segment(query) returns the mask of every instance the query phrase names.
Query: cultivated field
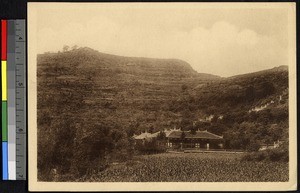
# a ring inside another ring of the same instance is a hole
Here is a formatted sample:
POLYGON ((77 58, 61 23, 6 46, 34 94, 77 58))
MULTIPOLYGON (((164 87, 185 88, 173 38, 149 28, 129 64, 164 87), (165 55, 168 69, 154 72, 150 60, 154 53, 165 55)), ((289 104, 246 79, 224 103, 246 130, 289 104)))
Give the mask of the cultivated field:
POLYGON ((180 154, 170 153, 165 153, 163 154, 149 155, 136 157, 133 161, 120 164, 116 163, 101 173, 97 173, 80 180, 81 181, 92 181, 115 182, 263 182, 284 181, 288 181, 288 162, 252 162, 240 161, 241 154, 208 153, 184 153, 180 154))

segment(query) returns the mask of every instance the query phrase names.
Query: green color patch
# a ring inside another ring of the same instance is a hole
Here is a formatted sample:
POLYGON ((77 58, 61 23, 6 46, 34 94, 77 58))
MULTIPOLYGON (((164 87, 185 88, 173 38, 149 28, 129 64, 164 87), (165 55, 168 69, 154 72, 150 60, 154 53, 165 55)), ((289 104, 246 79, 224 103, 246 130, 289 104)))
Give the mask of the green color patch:
POLYGON ((7 127, 8 129, 7 124, 7 102, 2 101, 2 141, 7 141, 7 127))

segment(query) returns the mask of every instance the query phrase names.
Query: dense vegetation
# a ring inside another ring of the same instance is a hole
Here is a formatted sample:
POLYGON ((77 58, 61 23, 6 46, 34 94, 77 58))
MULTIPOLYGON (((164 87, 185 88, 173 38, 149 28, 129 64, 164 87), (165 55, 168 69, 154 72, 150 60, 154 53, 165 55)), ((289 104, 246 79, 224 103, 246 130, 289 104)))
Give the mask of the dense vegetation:
MULTIPOLYGON (((167 154, 162 154, 150 155, 139 157, 130 162, 122 163, 116 163, 106 170, 96 173, 90 175, 86 175, 79 179, 73 179, 79 181, 116 182, 263 182, 288 181, 288 162, 241 162, 240 159, 243 156, 239 154, 227 154, 217 153, 217 155, 207 153, 173 154, 169 153, 167 154)), ((64 181, 63 175, 61 180, 64 181)))
MULTIPOLYGON (((283 66, 264 71, 227 78, 222 78, 217 76, 197 73, 185 62, 173 59, 160 59, 132 58, 103 54, 88 48, 76 49, 59 53, 50 53, 39 55, 37 59, 38 63, 38 156, 39 180, 51 180, 53 169, 60 174, 68 174, 72 177, 78 178, 94 172, 105 170, 111 163, 128 160, 134 155, 132 136, 146 130, 153 132, 174 127, 180 127, 184 130, 206 129, 216 134, 223 135, 226 140, 225 148, 238 149, 253 151, 258 150, 258 144, 264 143, 268 144, 278 140, 288 141, 288 74, 287 67, 283 66), (265 106, 260 110, 256 111, 251 109, 259 108, 265 106)), ((151 145, 140 148, 151 152, 156 144, 151 145)), ((162 148, 157 146, 155 152, 162 148)))
POLYGON ((249 152, 243 156, 241 160, 244 161, 262 161, 281 162, 287 162, 289 161, 288 146, 287 142, 284 142, 280 147, 272 149, 268 149, 264 151, 253 152, 249 152))

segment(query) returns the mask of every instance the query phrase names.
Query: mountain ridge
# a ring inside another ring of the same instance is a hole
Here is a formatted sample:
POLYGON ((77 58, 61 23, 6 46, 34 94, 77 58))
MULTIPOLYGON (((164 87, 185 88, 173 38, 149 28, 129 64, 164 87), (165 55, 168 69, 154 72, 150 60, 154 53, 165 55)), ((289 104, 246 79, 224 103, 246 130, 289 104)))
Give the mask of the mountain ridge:
POLYGON ((279 65, 281 66, 277 66, 270 68, 266 69, 253 72, 240 74, 228 77, 226 77, 230 79, 244 76, 253 76, 265 73, 273 72, 277 72, 288 71, 288 66, 286 65, 279 65))
MULTIPOLYGON (((103 53, 88 47, 80 47, 80 48, 63 52, 51 53, 53 52, 46 52, 42 54, 38 54, 36 58, 41 59, 47 57, 56 57, 60 56, 64 57, 70 55, 76 54, 76 60, 81 61, 86 60, 88 61, 90 57, 102 58, 102 60, 108 59, 109 60, 123 60, 123 62, 119 64, 119 67, 140 67, 139 63, 150 63, 150 65, 156 62, 160 64, 164 63, 171 64, 170 68, 173 65, 185 69, 185 72, 189 72, 193 76, 202 76, 208 79, 231 79, 243 76, 248 76, 255 75, 267 72, 280 71, 288 71, 288 65, 283 65, 258 71, 240 74, 227 77, 224 77, 217 75, 202 72, 198 72, 193 69, 190 64, 183 60, 174 58, 160 58, 138 57, 122 56, 114 54, 103 53)), ((101 65, 101 60, 99 61, 101 65)), ((112 67, 117 67, 113 65, 112 67)))
MULTIPOLYGON (((206 79, 216 79, 221 77, 216 75, 205 73, 199 73, 194 70, 191 65, 184 61, 179 59, 169 58, 170 59, 160 58, 133 57, 122 56, 104 53, 98 51, 87 47, 77 49, 64 52, 38 54, 38 60, 48 59, 51 58, 56 60, 62 57, 67 57, 69 61, 71 61, 75 64, 90 61, 93 57, 95 61, 93 62, 91 67, 95 67, 101 65, 107 67, 122 68, 130 70, 133 70, 133 68, 140 68, 138 69, 146 68, 161 68, 163 71, 163 67, 168 69, 168 71, 173 72, 180 71, 186 76, 198 76, 202 76, 206 79), (106 60, 110 60, 112 61, 109 66, 105 65, 106 60), (78 61, 73 61, 76 59, 78 61)), ((162 71, 163 74, 168 72, 162 71)), ((43 63, 42 61, 37 63, 43 63)))

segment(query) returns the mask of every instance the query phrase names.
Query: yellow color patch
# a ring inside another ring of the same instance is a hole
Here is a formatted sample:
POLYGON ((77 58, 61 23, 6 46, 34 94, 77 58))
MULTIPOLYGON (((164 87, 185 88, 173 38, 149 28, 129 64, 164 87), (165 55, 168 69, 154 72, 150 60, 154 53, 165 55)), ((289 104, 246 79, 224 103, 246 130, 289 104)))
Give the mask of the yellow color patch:
POLYGON ((7 101, 7 62, 5 61, 1 61, 1 69, 2 85, 2 101, 7 101))

